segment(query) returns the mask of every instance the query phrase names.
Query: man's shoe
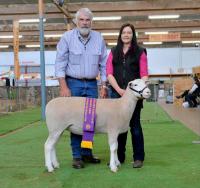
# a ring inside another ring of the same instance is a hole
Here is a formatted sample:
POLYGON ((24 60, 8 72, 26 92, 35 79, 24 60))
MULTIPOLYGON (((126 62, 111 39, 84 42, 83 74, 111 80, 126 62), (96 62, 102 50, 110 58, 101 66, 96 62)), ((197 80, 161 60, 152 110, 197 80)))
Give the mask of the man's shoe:
POLYGON ((94 155, 87 156, 83 155, 82 158, 83 161, 89 163, 97 164, 101 162, 102 161, 98 158, 93 156, 94 155))
POLYGON ((79 158, 74 158, 73 160, 72 167, 76 169, 79 169, 84 168, 84 164, 82 160, 79 158))
POLYGON ((133 168, 141 168, 143 165, 143 161, 139 160, 135 160, 137 161, 134 161, 133 166, 133 168))

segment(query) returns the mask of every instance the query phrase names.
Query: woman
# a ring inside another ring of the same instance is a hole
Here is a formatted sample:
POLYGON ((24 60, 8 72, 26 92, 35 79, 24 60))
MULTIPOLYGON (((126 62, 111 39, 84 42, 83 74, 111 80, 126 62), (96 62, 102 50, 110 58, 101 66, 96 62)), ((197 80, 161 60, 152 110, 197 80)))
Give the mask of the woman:
MULTIPOLYGON (((138 46, 134 26, 128 23, 121 26, 119 34, 117 45, 116 47, 112 48, 107 61, 107 78, 111 86, 109 94, 111 98, 117 98, 121 97, 124 93, 129 81, 139 78, 146 80, 148 79, 147 62, 146 50, 142 47, 138 46)), ((134 162, 133 164, 133 168, 142 168, 145 154, 144 149, 144 141, 143 134, 140 121, 140 115, 142 106, 142 99, 137 104, 130 123, 130 129, 132 141, 133 151, 133 158, 134 162)), ((125 151, 127 136, 127 132, 119 135, 118 138, 118 152, 117 150, 119 160, 122 164, 125 160, 125 151)))

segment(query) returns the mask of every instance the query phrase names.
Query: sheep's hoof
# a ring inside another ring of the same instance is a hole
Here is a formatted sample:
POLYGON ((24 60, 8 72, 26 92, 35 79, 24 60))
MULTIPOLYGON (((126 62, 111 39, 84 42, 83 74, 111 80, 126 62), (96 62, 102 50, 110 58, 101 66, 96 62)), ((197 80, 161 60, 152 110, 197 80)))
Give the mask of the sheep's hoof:
POLYGON ((59 163, 55 163, 54 165, 53 163, 54 168, 58 168, 57 169, 60 167, 59 163))
POLYGON ((117 167, 120 167, 121 165, 121 163, 119 161, 115 163, 117 167))
POLYGON ((47 167, 47 171, 50 173, 52 173, 54 170, 54 168, 52 167, 47 167))
POLYGON ((59 163, 58 165, 54 166, 54 168, 59 169, 60 167, 59 163))
POLYGON ((113 167, 112 169, 111 167, 111 171, 115 173, 119 170, 118 169, 117 167, 113 167))

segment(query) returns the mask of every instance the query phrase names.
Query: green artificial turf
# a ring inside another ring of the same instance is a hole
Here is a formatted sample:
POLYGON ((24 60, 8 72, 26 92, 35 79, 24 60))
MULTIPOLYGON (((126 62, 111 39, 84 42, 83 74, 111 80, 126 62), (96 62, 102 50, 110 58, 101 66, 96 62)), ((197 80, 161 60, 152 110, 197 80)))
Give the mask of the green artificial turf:
POLYGON ((176 121, 172 121, 168 116, 164 117, 165 113, 154 103, 145 103, 142 117, 146 119, 152 119, 153 112, 149 118, 145 115, 153 108, 156 108, 156 114, 158 121, 143 121, 143 126, 145 141, 145 147, 146 157, 143 169, 133 169, 131 164, 132 160, 132 148, 129 136, 127 146, 127 155, 125 163, 119 169, 118 173, 112 173, 106 165, 109 160, 109 149, 106 135, 95 135, 95 144, 93 153, 102 159, 102 163, 97 165, 87 164, 85 169, 78 170, 71 168, 71 153, 69 133, 65 132, 62 136, 57 146, 57 154, 60 164, 60 168, 53 173, 47 173, 44 166, 44 159, 43 146, 47 136, 47 128, 43 123, 39 122, 6 136, 0 138, 0 187, 5 188, 94 188, 147 188, 151 187, 156 188, 198 188, 200 184, 200 180, 199 176, 200 172, 199 161, 200 152, 199 145, 192 144, 192 140, 199 138, 180 123, 176 121), (162 113, 163 119, 158 116, 162 113))
POLYGON ((0 117, 0 135, 3 135, 7 133, 23 127, 27 125, 40 120, 41 119, 40 116, 41 112, 40 108, 36 107, 38 108, 32 108, 17 112, 11 113, 7 115, 0 117))
MULTIPOLYGON (((165 111, 162 110, 158 103, 152 102, 144 102, 144 106, 142 110, 142 114, 141 118, 142 122, 152 122, 157 123, 173 121, 168 115, 165 111)), ((173 104, 168 104, 171 105, 173 104)))

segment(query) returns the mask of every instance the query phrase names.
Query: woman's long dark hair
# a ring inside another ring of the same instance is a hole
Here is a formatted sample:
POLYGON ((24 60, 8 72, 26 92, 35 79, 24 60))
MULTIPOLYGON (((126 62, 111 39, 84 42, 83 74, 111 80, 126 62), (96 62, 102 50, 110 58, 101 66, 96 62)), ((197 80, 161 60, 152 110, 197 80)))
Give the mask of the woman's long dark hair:
POLYGON ((123 56, 123 41, 121 40, 121 36, 124 28, 126 27, 130 27, 132 31, 133 35, 130 48, 128 53, 135 54, 134 51, 137 51, 139 47, 137 41, 135 29, 133 25, 129 23, 125 23, 127 24, 124 24, 121 26, 118 38, 117 45, 115 49, 115 53, 113 54, 114 58, 121 59, 123 56))

